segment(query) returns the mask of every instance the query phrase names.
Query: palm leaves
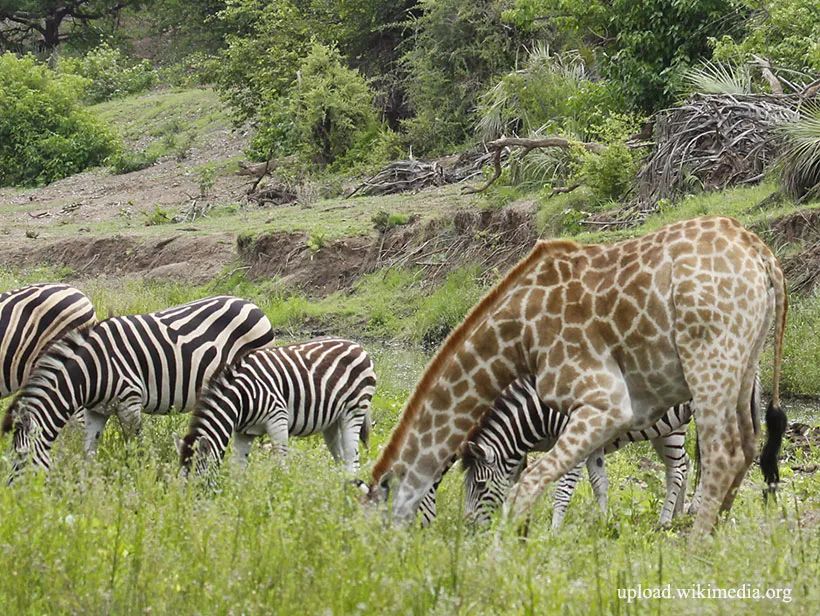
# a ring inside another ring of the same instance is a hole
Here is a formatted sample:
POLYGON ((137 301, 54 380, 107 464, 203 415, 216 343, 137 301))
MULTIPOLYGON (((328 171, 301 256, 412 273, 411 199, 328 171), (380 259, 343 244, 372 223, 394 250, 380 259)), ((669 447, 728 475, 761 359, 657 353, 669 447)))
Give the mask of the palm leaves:
POLYGON ((797 201, 803 201, 820 196, 820 104, 816 104, 802 113, 795 121, 783 124, 780 130, 785 142, 780 158, 782 188, 789 196, 797 201))
POLYGON ((706 94, 723 94, 740 95, 752 93, 752 75, 747 65, 735 66, 708 61, 699 66, 688 69, 683 77, 689 94, 697 93, 706 94))

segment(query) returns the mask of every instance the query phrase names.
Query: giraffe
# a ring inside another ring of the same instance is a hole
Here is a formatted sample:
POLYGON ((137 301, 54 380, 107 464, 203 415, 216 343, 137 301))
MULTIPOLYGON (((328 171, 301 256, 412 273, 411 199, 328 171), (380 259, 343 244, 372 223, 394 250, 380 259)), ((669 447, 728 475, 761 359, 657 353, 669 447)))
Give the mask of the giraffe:
POLYGON ((500 392, 520 374, 534 374, 540 399, 571 417, 553 449, 525 472, 504 503, 507 515, 520 516, 528 511, 545 488, 621 432, 650 427, 669 407, 691 399, 698 410, 696 420, 703 464, 702 499, 696 515, 694 535, 711 532, 721 510, 728 510, 755 454, 758 422, 749 410, 756 369, 769 327, 776 323, 773 397, 766 413, 768 439, 760 463, 770 490, 778 483, 777 454, 787 418, 780 407, 779 386, 787 305, 785 281, 779 262, 762 240, 731 217, 703 217, 672 224, 639 238, 606 245, 583 245, 567 240, 542 241, 483 297, 448 337, 427 366, 403 410, 402 416, 372 469, 365 500, 386 501, 389 484, 397 483, 392 504, 394 521, 408 523, 424 495, 500 392))

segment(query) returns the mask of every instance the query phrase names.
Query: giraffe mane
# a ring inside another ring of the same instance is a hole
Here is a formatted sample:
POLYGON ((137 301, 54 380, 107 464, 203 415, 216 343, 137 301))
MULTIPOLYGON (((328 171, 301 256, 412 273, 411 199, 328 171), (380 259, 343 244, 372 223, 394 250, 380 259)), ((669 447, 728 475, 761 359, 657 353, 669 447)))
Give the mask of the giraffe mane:
POLYGON ((455 349, 462 345, 481 323, 486 315, 531 268, 545 257, 563 255, 576 251, 582 245, 569 240, 538 241, 529 254, 515 265, 500 281, 496 283, 470 311, 461 323, 449 335, 430 361, 405 406, 398 424, 394 429, 388 442, 382 451, 371 472, 371 487, 376 486, 392 466, 406 437, 418 416, 422 407, 422 402, 429 389, 439 380, 455 349))

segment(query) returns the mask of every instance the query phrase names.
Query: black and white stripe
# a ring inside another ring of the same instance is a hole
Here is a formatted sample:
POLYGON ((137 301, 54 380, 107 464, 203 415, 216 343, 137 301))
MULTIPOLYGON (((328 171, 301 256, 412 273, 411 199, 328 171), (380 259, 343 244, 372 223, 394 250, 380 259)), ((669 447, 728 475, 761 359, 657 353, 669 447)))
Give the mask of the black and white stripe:
MULTIPOLYGON (((528 452, 549 450, 566 427, 569 417, 545 405, 538 397, 533 377, 525 377, 515 381, 505 390, 469 437, 462 453, 462 462, 465 472, 465 509, 468 516, 479 522, 487 522, 492 513, 503 501, 508 491, 524 469, 528 452)), ((683 504, 683 493, 689 461, 683 446, 686 428, 693 412, 689 404, 674 406, 653 426, 645 430, 625 433, 607 445, 602 451, 595 452, 585 461, 598 504, 605 511, 607 504, 608 481, 604 468, 604 455, 616 451, 631 441, 651 440, 667 468, 667 496, 661 515, 661 523, 667 523, 674 513, 680 512, 683 504)), ((557 483, 554 498, 553 527, 559 526, 581 474, 584 463, 568 473, 557 483)), ((429 523, 435 515, 435 485, 420 504, 423 525, 429 523)))
POLYGON ((17 468, 29 455, 39 467, 49 468, 51 447, 66 422, 81 409, 85 409, 86 451, 93 453, 108 417, 115 412, 129 432, 138 432, 142 413, 163 414, 173 409, 184 411, 193 407, 202 386, 218 369, 239 355, 271 344, 274 336, 268 319, 255 304, 235 297, 221 296, 196 301, 154 313, 109 318, 81 332, 69 333, 49 348, 35 364, 29 380, 9 409, 5 429, 15 425, 14 447, 19 458, 17 468))
POLYGON ((357 471, 359 463, 358 441, 360 437, 366 442, 370 426, 370 407, 376 384, 373 362, 361 346, 351 341, 333 338, 323 338, 304 343, 256 351, 241 358, 218 374, 204 391, 194 411, 188 433, 178 445, 181 465, 187 471, 196 457, 196 471, 202 474, 211 462, 221 460, 233 435, 235 457, 244 464, 254 437, 267 434, 278 452, 286 453, 288 436, 305 436, 321 432, 334 458, 343 461, 349 471, 357 471))
POLYGON ((95 312, 91 301, 80 291, 66 284, 46 283, 32 285, 0 294, 0 398, 10 395, 19 389, 26 382, 36 359, 50 343, 69 331, 88 327, 96 322, 95 312))

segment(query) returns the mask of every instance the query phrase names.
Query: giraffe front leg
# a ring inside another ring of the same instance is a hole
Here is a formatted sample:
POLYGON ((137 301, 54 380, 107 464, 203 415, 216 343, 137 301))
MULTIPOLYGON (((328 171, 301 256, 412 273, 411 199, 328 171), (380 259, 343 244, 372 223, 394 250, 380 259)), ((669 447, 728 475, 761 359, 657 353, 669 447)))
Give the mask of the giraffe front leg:
POLYGON ((555 481, 583 461, 593 452, 601 448, 618 434, 628 428, 632 419, 632 411, 630 406, 606 408, 601 405, 584 404, 573 411, 564 431, 558 438, 555 446, 524 473, 507 498, 504 508, 505 517, 520 518, 530 510, 547 485, 555 481))

